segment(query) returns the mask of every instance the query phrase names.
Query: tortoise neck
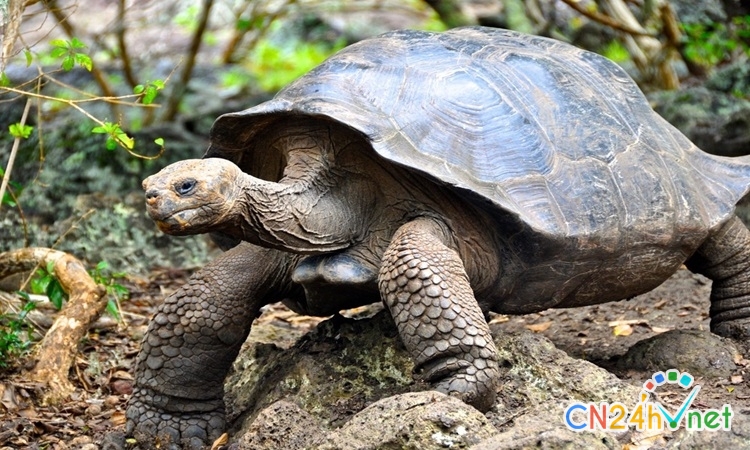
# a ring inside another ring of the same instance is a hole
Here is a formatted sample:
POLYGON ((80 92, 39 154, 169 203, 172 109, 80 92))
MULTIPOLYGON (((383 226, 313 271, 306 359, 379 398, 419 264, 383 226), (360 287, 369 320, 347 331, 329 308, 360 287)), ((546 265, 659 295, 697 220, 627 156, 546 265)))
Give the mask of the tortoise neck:
POLYGON ((240 180, 241 192, 239 199, 242 207, 233 209, 235 215, 225 232, 257 245, 298 253, 311 254, 335 251, 349 247, 353 242, 353 233, 348 218, 353 214, 346 209, 345 202, 336 199, 337 195, 333 190, 339 183, 326 161, 310 152, 290 152, 288 163, 282 179, 277 182, 263 180, 243 173, 240 180))

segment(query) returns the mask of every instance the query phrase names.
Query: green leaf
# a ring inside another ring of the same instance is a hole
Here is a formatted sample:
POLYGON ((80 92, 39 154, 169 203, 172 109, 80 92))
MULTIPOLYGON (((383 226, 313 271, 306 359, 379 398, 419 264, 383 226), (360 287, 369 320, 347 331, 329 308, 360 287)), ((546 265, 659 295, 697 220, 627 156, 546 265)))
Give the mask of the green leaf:
POLYGON ((63 56, 69 54, 69 50, 67 48, 61 47, 55 47, 50 51, 50 55, 54 58, 58 58, 63 56))
POLYGON ((114 151, 117 147, 117 141, 111 136, 109 136, 106 141, 105 146, 107 150, 114 151))
POLYGON ((252 24, 251 20, 243 18, 239 18, 236 22, 235 26, 237 31, 246 31, 250 29, 252 25, 252 24))
POLYGON ((107 312, 109 312, 115 319, 119 321, 121 319, 119 309, 118 311, 117 303, 113 300, 110 299, 107 303, 106 308, 107 312))
POLYGON ((64 301, 65 301, 66 295, 59 282, 57 279, 53 279, 50 283, 47 288, 47 295, 50 301, 57 309, 61 309, 64 301))
POLYGON ((73 37, 70 43, 71 48, 77 49, 86 48, 86 45, 76 37, 73 37))
POLYGON ((62 66, 63 70, 68 71, 69 71, 73 68, 75 64, 75 60, 73 56, 69 55, 63 59, 62 66))
POLYGON ((105 134, 110 132, 103 126, 96 126, 91 131, 92 133, 101 134, 105 134))
POLYGON ((26 61, 26 66, 28 67, 32 64, 33 60, 33 54, 27 49, 23 51, 25 52, 24 53, 26 61))
POLYGON ((38 276, 34 277, 30 282, 30 287, 32 292, 39 295, 46 294, 49 285, 52 280, 52 277, 42 271, 38 271, 37 274, 38 276))
POLYGON ((69 47, 68 42, 62 39, 55 39, 49 42, 54 47, 61 47, 66 49, 69 47))
POLYGON ((119 132, 121 133, 117 133, 117 140, 128 149, 132 150, 134 147, 134 139, 130 137, 126 134, 123 132, 119 132))
POLYGON ((9 78, 5 72, 1 72, 0 75, 0 86, 5 87, 5 86, 9 86, 11 83, 10 79, 9 78))
POLYGON ((55 261, 48 261, 46 265, 46 267, 47 273, 51 276, 55 276, 53 275, 55 271, 55 269, 54 271, 55 261))
POLYGON ((156 144, 163 147, 164 145, 164 139, 160 137, 161 138, 156 138, 154 141, 156 144))
POLYGON ((75 60, 77 61, 79 65, 85 68, 86 70, 91 71, 93 67, 93 63, 91 59, 88 55, 81 53, 77 53, 75 56, 75 60))
POLYGON ((113 284, 111 287, 114 294, 118 296, 119 297, 125 297, 129 295, 130 293, 129 289, 119 284, 113 284))
POLYGON ((109 263, 106 261, 100 261, 96 266, 96 270, 99 271, 103 271, 108 269, 109 267, 109 263))
POLYGON ((9 126, 9 130, 12 136, 16 138, 21 138, 25 139, 28 138, 33 130, 33 127, 28 125, 22 125, 19 123, 14 123, 9 126))
POLYGON ((133 89, 134 94, 141 94, 144 90, 145 89, 144 85, 140 84, 138 85, 136 85, 133 89))
POLYGON ((158 92, 156 88, 152 86, 148 86, 146 89, 142 100, 144 104, 149 104, 153 103, 153 102, 156 97, 158 92))

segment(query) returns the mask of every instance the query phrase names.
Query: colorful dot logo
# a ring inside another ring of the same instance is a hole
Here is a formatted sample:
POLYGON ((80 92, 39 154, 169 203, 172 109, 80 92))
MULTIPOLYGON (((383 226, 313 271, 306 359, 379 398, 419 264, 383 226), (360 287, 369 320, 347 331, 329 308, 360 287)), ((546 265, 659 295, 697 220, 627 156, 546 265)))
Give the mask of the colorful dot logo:
POLYGON ((683 388, 687 389, 691 386, 695 378, 686 372, 681 373, 676 369, 671 369, 664 372, 658 372, 653 374, 652 378, 646 381, 643 386, 645 391, 653 393, 657 387, 666 383, 673 384, 677 384, 683 388))

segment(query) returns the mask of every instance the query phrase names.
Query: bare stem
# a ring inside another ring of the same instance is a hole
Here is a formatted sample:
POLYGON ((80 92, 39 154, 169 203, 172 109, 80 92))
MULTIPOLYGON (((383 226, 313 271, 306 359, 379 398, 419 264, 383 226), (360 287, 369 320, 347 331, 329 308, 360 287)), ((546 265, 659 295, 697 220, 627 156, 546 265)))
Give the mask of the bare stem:
POLYGON ((180 102, 185 92, 192 73, 203 36, 207 27, 209 14, 213 4, 213 0, 203 0, 203 6, 197 27, 192 37, 191 43, 185 64, 182 68, 179 78, 174 85, 170 96, 167 102, 165 111, 163 115, 163 121, 169 121, 173 120, 177 113, 180 102))
POLYGON ((131 88, 135 88, 138 83, 133 72, 131 61, 125 38, 126 28, 125 18, 126 8, 126 0, 118 0, 118 9, 116 23, 116 36, 121 60, 123 65, 122 69, 123 69, 124 76, 131 88))
POLYGON ((577 0, 562 0, 563 2, 576 11, 589 19, 602 24, 619 31, 635 36, 654 36, 653 34, 642 29, 640 30, 630 27, 617 21, 609 16, 596 11, 591 11, 582 6, 577 0))
MULTIPOLYGON (((17 135, 14 140, 9 159, 5 169, 4 175, 2 181, 0 184, 0 208, 2 208, 2 199, 7 188, 14 162, 22 137, 17 135)), ((31 105, 31 99, 27 99, 20 122, 21 128, 25 125, 31 105)))

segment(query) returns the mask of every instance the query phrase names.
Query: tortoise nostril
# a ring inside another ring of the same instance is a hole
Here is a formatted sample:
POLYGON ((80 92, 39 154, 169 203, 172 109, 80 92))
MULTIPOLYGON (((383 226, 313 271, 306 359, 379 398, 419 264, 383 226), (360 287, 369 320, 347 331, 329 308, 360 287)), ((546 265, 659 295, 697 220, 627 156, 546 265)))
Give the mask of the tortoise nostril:
POLYGON ((151 200, 156 198, 159 196, 159 192, 155 189, 151 189, 147 191, 146 192, 146 198, 147 200, 151 200))

